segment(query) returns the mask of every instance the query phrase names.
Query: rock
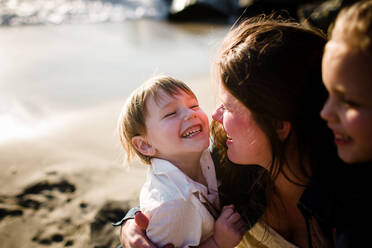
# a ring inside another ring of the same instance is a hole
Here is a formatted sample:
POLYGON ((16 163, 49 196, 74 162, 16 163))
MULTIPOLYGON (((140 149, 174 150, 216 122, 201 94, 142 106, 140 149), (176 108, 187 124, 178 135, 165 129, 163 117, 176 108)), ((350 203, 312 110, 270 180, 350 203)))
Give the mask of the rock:
POLYGON ((313 27, 320 28, 323 32, 327 33, 330 26, 334 21, 338 14, 341 9, 350 5, 358 1, 356 0, 329 0, 321 2, 308 4, 305 4, 299 7, 298 12, 299 20, 313 27))
POLYGON ((212 21, 216 22, 217 21, 226 22, 229 17, 233 11, 230 2, 225 0, 221 1, 211 0, 174 0, 171 4, 169 9, 168 20, 173 21, 179 21, 183 22, 188 21, 199 21, 197 22, 205 21, 209 22, 212 21))
POLYGON ((108 248, 111 247, 116 248, 120 242, 118 232, 113 231, 115 230, 111 223, 120 220, 125 215, 127 211, 135 205, 135 204, 129 201, 106 201, 100 209, 96 215, 94 219, 90 226, 90 234, 91 240, 93 247, 98 248, 104 247, 108 248))
POLYGON ((311 0, 175 0, 171 1, 168 19, 171 21, 200 21, 213 22, 234 23, 239 18, 245 18, 263 14, 279 13, 283 17, 289 17, 297 19, 297 9, 299 5, 311 0))

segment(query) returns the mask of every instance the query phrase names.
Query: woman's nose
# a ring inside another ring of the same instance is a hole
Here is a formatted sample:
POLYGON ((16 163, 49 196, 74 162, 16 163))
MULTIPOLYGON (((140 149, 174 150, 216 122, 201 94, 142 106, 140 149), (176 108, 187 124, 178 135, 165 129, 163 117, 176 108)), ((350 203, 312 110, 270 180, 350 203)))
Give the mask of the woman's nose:
POLYGON ((221 105, 220 107, 218 107, 212 115, 212 119, 215 121, 222 123, 223 110, 221 105))

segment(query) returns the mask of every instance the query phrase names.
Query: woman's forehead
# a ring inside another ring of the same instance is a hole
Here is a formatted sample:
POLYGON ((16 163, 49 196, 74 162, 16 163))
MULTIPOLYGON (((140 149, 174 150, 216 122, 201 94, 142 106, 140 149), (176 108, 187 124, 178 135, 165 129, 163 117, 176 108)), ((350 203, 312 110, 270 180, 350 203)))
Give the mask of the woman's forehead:
POLYGON ((220 84, 219 85, 218 97, 222 102, 227 103, 233 104, 234 103, 239 102, 239 100, 228 91, 224 85, 220 84))

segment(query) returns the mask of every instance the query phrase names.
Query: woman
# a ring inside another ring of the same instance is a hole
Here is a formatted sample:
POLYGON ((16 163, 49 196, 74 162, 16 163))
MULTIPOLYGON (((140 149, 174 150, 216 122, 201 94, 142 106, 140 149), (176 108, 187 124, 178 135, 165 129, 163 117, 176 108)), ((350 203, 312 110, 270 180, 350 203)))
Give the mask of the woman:
MULTIPOLYGON (((226 204, 233 203, 250 228, 240 245, 246 247, 330 247, 332 242, 332 221, 327 213, 332 212, 328 203, 334 183, 330 181, 330 173, 339 163, 331 134, 319 115, 327 95, 321 79, 321 63, 322 53, 326 40, 321 33, 290 22, 256 18, 244 21, 228 33, 212 67, 219 89, 219 97, 222 103, 213 114, 214 145, 221 158, 217 164, 217 176, 222 181, 219 190, 222 201, 226 204), (253 177, 242 172, 244 167, 252 171, 253 177), (229 160, 223 158, 226 153, 229 160), (239 165, 231 165, 230 161, 239 165)), ((136 246, 147 247, 151 244, 144 239, 138 228, 134 228, 133 221, 125 225, 120 239, 127 246, 136 246)))
MULTIPOLYGON (((267 205, 262 207, 262 216, 243 240, 250 245, 257 241, 262 242, 263 230, 267 230, 268 239, 272 238, 273 242, 283 247, 294 245, 301 247, 312 247, 319 241, 325 247, 332 242, 331 223, 326 222, 320 223, 324 218, 312 218, 306 196, 329 183, 329 173, 339 162, 334 148, 332 136, 319 114, 327 95, 321 79, 321 60, 325 39, 321 33, 304 28, 297 24, 254 20, 245 21, 227 35, 214 65, 219 85, 219 97, 222 103, 213 115, 213 119, 223 125, 223 132, 217 133, 217 141, 226 133, 227 155, 230 161, 237 164, 256 164, 262 166, 270 179, 265 181, 266 199, 267 205), (318 226, 324 229, 317 232, 318 226)), ((251 188, 239 189, 239 195, 234 196, 231 185, 239 181, 239 177, 226 177, 227 173, 225 169, 220 192, 223 198, 227 198, 240 208, 239 212, 249 221, 251 214, 247 210, 252 203, 246 203, 247 197, 242 197, 242 192, 250 193, 251 188)), ((274 246, 268 240, 266 246, 274 246)), ((218 145, 224 142, 216 142, 218 145)))

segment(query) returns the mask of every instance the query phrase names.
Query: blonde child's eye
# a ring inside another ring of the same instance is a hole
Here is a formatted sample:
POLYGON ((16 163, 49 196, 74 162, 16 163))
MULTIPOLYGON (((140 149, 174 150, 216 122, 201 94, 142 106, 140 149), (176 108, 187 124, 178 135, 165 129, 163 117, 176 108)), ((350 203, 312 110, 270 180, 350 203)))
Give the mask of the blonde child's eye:
POLYGON ((346 99, 348 98, 343 98, 342 101, 345 106, 350 107, 356 107, 360 106, 359 104, 351 100, 346 99))
POLYGON ((176 112, 171 112, 167 114, 162 118, 166 118, 172 116, 176 114, 176 112))
POLYGON ((197 104, 190 107, 193 109, 198 108, 199 108, 199 105, 197 104))

